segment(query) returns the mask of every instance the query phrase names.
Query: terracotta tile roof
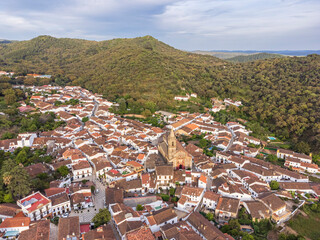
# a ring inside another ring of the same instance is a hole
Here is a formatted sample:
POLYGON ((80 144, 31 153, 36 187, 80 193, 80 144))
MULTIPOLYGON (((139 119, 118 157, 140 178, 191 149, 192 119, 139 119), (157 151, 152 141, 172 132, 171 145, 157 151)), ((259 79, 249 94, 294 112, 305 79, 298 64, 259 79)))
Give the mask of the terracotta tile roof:
POLYGON ((191 196, 199 196, 203 193, 204 189, 202 188, 192 187, 184 186, 182 190, 182 194, 181 192, 182 195, 191 196))
POLYGON ((233 213, 237 213, 239 207, 240 201, 239 199, 235 199, 223 197, 220 197, 218 202, 217 205, 216 209, 220 211, 228 212, 233 213))
POLYGON ((286 207, 286 203, 274 194, 272 193, 266 193, 262 195, 257 199, 260 199, 267 207, 273 211, 273 212, 285 207, 286 207))
POLYGON ((80 237, 80 230, 79 217, 77 216, 73 216, 75 217, 61 218, 59 219, 58 230, 58 240, 61 240, 66 239, 67 235, 72 236, 80 237))
POLYGON ((140 221, 125 221, 123 222, 119 225, 118 226, 119 230, 122 235, 125 235, 126 233, 142 227, 143 225, 144 224, 140 221))
POLYGON ((188 222, 207 239, 214 240, 221 240, 228 239, 223 233, 210 222, 199 213, 197 212, 193 212, 188 218, 186 221, 188 222))
POLYGON ((150 174, 149 173, 145 173, 141 175, 141 180, 142 184, 146 184, 150 183, 150 174))
POLYGON ((13 217, 17 215, 16 214, 20 211, 21 211, 21 208, 15 204, 11 203, 3 203, 1 204, 0 205, 0 215, 13 217))
POLYGON ((66 189, 64 188, 49 188, 44 190, 47 197, 51 197, 51 196, 65 192, 66 192, 66 189))
POLYGON ((32 194, 27 197, 24 198, 20 200, 17 200, 24 206, 29 208, 26 208, 28 211, 30 213, 36 210, 37 209, 42 207, 50 203, 50 200, 44 196, 39 192, 35 192, 37 193, 32 194))
POLYGON ((52 206, 55 206, 61 204, 61 203, 70 202, 70 200, 68 195, 65 191, 64 193, 57 195, 51 197, 50 199, 52 202, 52 206))
MULTIPOLYGON (((85 240, 116 240, 116 238, 112 229, 111 225, 103 225, 105 226, 101 226, 82 235, 82 239, 85 240)), ((143 239, 138 239, 141 240, 143 239)))
POLYGON ((156 222, 153 216, 148 216, 147 218, 150 225, 151 226, 156 225, 156 222))
POLYGON ((157 212, 153 215, 153 217, 155 221, 158 225, 174 218, 178 216, 177 215, 173 209, 171 208, 166 208, 168 209, 164 209, 157 212))
POLYGON ((270 216, 270 212, 268 208, 262 203, 258 201, 250 201, 244 203, 244 205, 247 206, 247 207, 249 211, 251 216, 256 219, 264 219, 269 217, 270 216))
POLYGON ((24 231, 20 233, 19 238, 19 240, 31 240, 29 239, 36 240, 49 240, 50 232, 50 220, 40 220, 42 221, 38 221, 31 224, 29 229, 24 231))
POLYGON ((142 239, 151 240, 155 240, 155 238, 150 229, 151 228, 143 227, 139 229, 134 231, 127 234, 127 240, 144 240, 142 239))
POLYGON ((25 167, 26 172, 27 171, 31 178, 32 177, 36 177, 38 174, 45 173, 49 172, 49 170, 47 166, 42 163, 39 163, 35 164, 25 167))
POLYGON ((87 168, 91 168, 91 166, 88 161, 84 160, 86 161, 80 161, 76 164, 72 165, 72 169, 74 170, 78 170, 87 168))
POLYGON ((13 218, 8 218, 4 219, 4 220, 0 225, 0 229, 3 228, 15 228, 20 227, 29 226, 31 221, 29 217, 17 217, 13 218))
POLYGON ((207 183, 207 179, 205 175, 201 175, 199 179, 199 181, 202 181, 203 183, 207 183))
POLYGON ((204 194, 203 198, 206 198, 210 200, 218 202, 218 201, 220 197, 220 195, 211 191, 206 191, 204 194))

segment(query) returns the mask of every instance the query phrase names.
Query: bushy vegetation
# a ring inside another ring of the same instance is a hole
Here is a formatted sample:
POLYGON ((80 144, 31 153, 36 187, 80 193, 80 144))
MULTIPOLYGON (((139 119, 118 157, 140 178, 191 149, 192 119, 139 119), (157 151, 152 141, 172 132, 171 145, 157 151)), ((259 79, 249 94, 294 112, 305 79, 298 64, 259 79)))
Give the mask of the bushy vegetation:
POLYGON ((61 177, 58 171, 52 174, 48 173, 43 173, 39 174, 31 179, 24 167, 32 164, 39 163, 51 163, 52 157, 46 154, 46 149, 40 149, 32 150, 27 147, 22 148, 18 148, 12 152, 6 152, 0 149, 0 202, 11 202, 26 195, 32 191, 42 191, 47 188, 49 188, 49 182, 61 177))
MULTIPOLYGON (((23 100, 28 103, 30 99, 25 97, 25 93, 19 89, 12 89, 10 84, 8 85, 2 85, 6 89, 0 89, 0 112, 4 112, 4 115, 0 115, 0 139, 11 139, 16 137, 18 133, 28 132, 45 131, 54 130, 65 123, 62 121, 55 121, 56 117, 54 113, 34 113, 20 114, 18 108, 21 105, 16 101, 23 100)), ((0 77, 0 86, 4 78, 0 77)))
POLYGON ((244 55, 236 56, 231 58, 225 59, 228 61, 237 63, 242 62, 249 62, 254 61, 267 59, 274 58, 280 58, 285 56, 279 54, 261 53, 255 53, 257 54, 244 55))
POLYGON ((318 240, 320 235, 320 231, 319 226, 320 222, 319 215, 320 210, 319 203, 314 204, 310 205, 305 204, 302 209, 303 211, 307 216, 302 215, 304 214, 299 213, 292 218, 289 222, 288 225, 294 230, 301 235, 313 240, 318 240))
POLYGON ((93 217, 92 221, 94 224, 94 228, 96 228, 104 224, 106 224, 110 221, 111 217, 111 215, 107 208, 103 209, 99 209, 99 212, 93 217))

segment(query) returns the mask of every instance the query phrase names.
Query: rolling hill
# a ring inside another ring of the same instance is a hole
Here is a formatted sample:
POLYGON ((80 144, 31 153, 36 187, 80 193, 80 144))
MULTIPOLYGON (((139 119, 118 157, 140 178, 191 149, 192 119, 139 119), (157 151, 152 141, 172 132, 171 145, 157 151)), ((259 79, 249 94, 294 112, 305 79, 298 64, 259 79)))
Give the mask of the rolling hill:
POLYGON ((273 58, 280 58, 285 56, 279 54, 261 53, 257 53, 255 54, 245 55, 241 55, 234 57, 225 59, 228 61, 233 62, 247 62, 259 60, 263 60, 273 58))
POLYGON ((41 36, 31 40, 4 44, 0 44, 0 70, 11 70, 21 74, 32 73, 43 73, 53 75, 53 79, 57 79, 62 76, 69 79, 70 84, 80 85, 94 92, 103 93, 109 100, 118 100, 123 98, 128 108, 132 109, 136 113, 140 113, 145 109, 173 109, 175 105, 172 96, 188 91, 196 92, 201 98, 207 101, 212 97, 228 97, 243 101, 244 107, 239 112, 250 121, 258 122, 262 127, 274 132, 281 138, 286 139, 290 138, 301 152, 307 152, 311 149, 319 151, 320 147, 320 56, 315 54, 304 57, 287 57, 270 59, 244 63, 231 63, 212 56, 196 54, 178 50, 150 36, 130 39, 117 39, 100 42, 65 38, 59 39, 48 36, 41 36))

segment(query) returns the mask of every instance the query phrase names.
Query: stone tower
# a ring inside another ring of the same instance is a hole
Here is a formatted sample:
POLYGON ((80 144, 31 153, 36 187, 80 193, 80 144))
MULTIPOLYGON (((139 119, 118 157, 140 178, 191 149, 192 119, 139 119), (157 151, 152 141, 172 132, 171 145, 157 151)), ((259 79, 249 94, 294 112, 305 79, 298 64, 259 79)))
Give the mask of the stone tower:
POLYGON ((173 130, 171 127, 170 133, 167 139, 168 143, 168 158, 169 160, 173 158, 176 151, 176 138, 173 130))

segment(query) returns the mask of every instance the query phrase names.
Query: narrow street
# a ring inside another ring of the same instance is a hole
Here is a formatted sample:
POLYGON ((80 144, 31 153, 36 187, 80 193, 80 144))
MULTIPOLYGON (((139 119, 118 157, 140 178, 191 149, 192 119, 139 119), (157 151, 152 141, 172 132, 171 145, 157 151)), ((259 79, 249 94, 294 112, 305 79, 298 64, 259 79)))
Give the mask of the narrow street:
POLYGON ((96 113, 99 107, 99 103, 98 102, 94 100, 95 103, 94 108, 92 112, 91 116, 95 116, 96 113))
POLYGON ((235 136, 232 131, 229 130, 232 136, 230 141, 229 142, 229 143, 226 149, 222 151, 225 152, 229 151, 230 148, 233 144, 234 138, 235 136))
POLYGON ((93 177, 91 177, 90 180, 91 180, 95 183, 96 187, 96 192, 94 196, 93 195, 94 207, 89 208, 81 210, 77 212, 76 212, 73 210, 71 211, 70 216, 79 216, 79 219, 80 223, 87 223, 91 222, 92 218, 99 212, 99 209, 103 209, 104 208, 105 196, 105 186, 93 177), (98 193, 97 191, 98 189, 98 193))

